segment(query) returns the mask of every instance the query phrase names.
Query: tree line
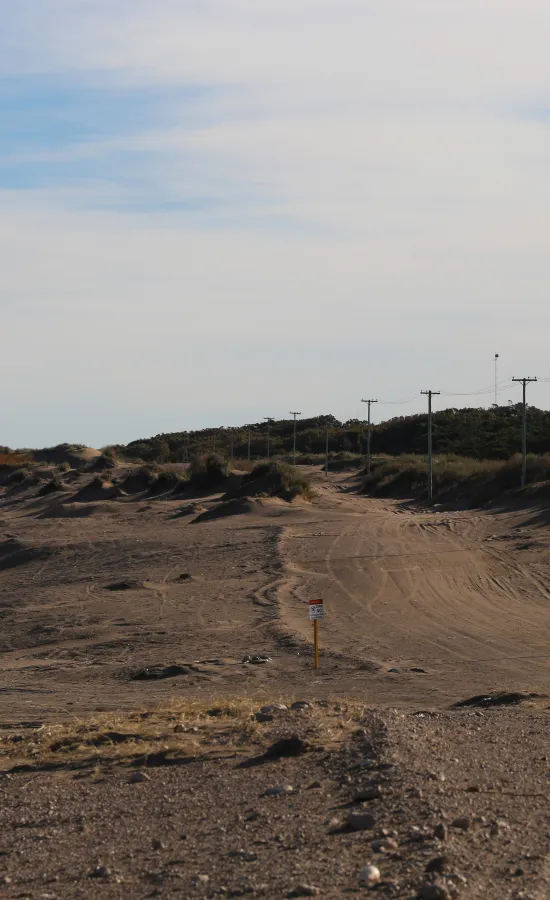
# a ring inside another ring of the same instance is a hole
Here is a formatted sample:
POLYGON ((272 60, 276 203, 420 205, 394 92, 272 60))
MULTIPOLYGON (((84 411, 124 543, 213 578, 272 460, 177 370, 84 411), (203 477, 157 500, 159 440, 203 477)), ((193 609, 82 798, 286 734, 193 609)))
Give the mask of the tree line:
MULTIPOLYGON (((479 459, 506 460, 521 449, 521 404, 489 408, 451 408, 433 413, 433 447, 436 454, 453 454, 479 459)), ((115 451, 131 459, 161 462, 185 462, 195 456, 214 452, 246 460, 250 443, 250 456, 253 461, 267 456, 268 429, 265 422, 233 428, 217 428, 161 434, 114 447, 115 451)), ((341 422, 330 414, 297 420, 296 449, 301 456, 324 454, 328 428, 330 454, 363 454, 366 449, 366 422, 356 419, 341 422)), ((413 415, 396 417, 371 427, 371 449, 373 454, 425 454, 427 446, 427 412, 413 415)), ((531 453, 542 454, 550 451, 550 412, 529 406, 527 412, 528 449, 531 453)), ((293 420, 279 420, 271 423, 269 431, 270 456, 287 456, 293 451, 293 420)))

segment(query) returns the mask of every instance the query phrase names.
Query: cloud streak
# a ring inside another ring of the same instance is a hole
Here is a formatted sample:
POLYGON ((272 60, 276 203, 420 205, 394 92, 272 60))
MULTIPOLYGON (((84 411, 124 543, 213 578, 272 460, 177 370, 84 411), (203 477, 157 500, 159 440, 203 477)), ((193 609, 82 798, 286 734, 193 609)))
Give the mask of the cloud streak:
MULTIPOLYGON (((532 0, 520 8, 510 0, 388 0, 383 4, 359 0, 192 2, 129 0, 21 0, 7 9, 0 44, 0 260, 3 274, 0 301, 10 336, 5 365, 15 377, 3 443, 20 445, 75 438, 98 444, 175 428, 284 414, 291 401, 310 411, 356 416, 362 391, 403 397, 410 386, 472 390, 491 381, 493 352, 501 352, 502 372, 545 374, 548 282, 549 122, 550 60, 547 53, 550 12, 545 3, 532 0)), ((548 404, 550 393, 540 385, 532 401, 548 404)))

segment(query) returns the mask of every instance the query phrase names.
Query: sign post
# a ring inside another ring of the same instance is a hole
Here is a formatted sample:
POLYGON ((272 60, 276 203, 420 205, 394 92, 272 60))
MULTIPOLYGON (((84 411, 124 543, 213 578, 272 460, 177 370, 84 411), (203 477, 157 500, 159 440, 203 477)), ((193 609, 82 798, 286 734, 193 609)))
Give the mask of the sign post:
POLYGON ((318 622, 324 617, 323 599, 314 599, 309 601, 309 610, 310 620, 313 621, 314 641, 314 667, 316 670, 319 666, 319 656, 318 633, 318 622))

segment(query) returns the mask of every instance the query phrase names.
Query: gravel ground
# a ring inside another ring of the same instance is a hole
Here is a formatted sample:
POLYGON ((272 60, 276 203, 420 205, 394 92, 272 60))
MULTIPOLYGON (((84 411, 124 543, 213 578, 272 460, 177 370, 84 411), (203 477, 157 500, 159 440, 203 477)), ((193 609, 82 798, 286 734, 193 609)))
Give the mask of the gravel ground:
MULTIPOLYGON (((23 771, 9 773, 13 759, 0 777, 0 881, 5 898, 169 898, 322 896, 328 898, 371 893, 378 898, 444 898, 453 896, 491 900, 543 900, 550 897, 550 838, 548 729, 550 716, 547 700, 510 708, 457 710, 448 712, 350 711, 345 703, 313 704, 303 709, 272 711, 273 719, 248 732, 244 723, 220 719, 219 731, 204 731, 199 717, 196 752, 162 759, 175 764, 135 767, 126 758, 73 770, 71 749, 56 772, 41 771, 39 762, 23 771), (296 734, 307 742, 307 753, 270 760, 261 755, 274 740, 296 734), (359 884, 359 874, 366 865, 376 866, 381 879, 370 888, 359 884), (349 820, 362 827, 351 831, 349 820)), ((10 733, 8 740, 21 744, 24 759, 29 737, 10 733)))

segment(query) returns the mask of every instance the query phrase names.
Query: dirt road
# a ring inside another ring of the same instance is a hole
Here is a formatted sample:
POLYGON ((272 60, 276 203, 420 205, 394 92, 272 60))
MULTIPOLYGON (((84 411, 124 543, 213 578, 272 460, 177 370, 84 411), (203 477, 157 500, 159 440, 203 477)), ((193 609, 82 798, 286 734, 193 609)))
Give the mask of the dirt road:
MULTIPOLYGON (((406 504, 373 500, 357 495, 354 475, 332 475, 328 480, 316 473, 314 503, 256 502, 246 513, 197 522, 190 501, 141 497, 82 503, 37 496, 36 488, 4 493, 0 508, 4 539, 0 546, 0 695, 2 720, 34 719, 107 709, 130 709, 172 694, 252 693, 268 697, 274 693, 352 696, 387 705, 441 706, 476 693, 498 689, 550 692, 550 533, 539 510, 452 512, 417 510, 406 504), (306 600, 322 595, 328 614, 321 627, 322 665, 316 673, 311 668, 311 633, 306 600), (142 667, 165 667, 176 662, 188 664, 183 675, 139 680, 142 667), (242 664, 247 655, 269 655, 266 665, 242 664)), ((206 508, 219 509, 218 496, 201 499, 206 508)))

